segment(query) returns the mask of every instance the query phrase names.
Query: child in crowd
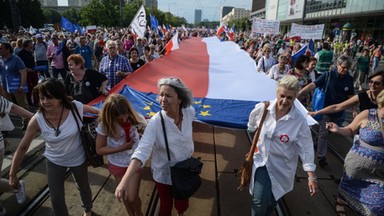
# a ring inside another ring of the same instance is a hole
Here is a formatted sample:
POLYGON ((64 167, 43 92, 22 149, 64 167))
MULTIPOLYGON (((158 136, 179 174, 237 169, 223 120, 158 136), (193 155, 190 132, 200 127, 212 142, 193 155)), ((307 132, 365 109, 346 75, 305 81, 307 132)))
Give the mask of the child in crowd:
MULTIPOLYGON (((96 130, 97 132, 96 145, 97 153, 101 155, 107 155, 109 172, 114 176, 117 184, 119 184, 128 166, 129 166, 131 157, 139 142, 139 135, 137 127, 145 123, 145 121, 133 108, 131 104, 126 97, 118 94, 111 94, 106 100, 101 111, 100 120, 101 121, 96 130)), ((129 183, 130 191, 129 190, 128 200, 122 200, 127 211, 129 216, 141 216, 141 201, 138 195, 141 178, 141 168, 140 171, 135 173, 132 177, 129 183)))

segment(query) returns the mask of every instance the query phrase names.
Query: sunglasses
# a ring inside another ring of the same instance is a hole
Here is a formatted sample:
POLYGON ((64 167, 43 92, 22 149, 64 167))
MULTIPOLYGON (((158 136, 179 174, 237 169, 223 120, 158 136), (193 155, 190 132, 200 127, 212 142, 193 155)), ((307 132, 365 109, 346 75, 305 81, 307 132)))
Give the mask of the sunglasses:
POLYGON ((370 84, 374 84, 373 85, 377 86, 382 84, 382 82, 375 81, 371 80, 370 79, 368 83, 370 84))

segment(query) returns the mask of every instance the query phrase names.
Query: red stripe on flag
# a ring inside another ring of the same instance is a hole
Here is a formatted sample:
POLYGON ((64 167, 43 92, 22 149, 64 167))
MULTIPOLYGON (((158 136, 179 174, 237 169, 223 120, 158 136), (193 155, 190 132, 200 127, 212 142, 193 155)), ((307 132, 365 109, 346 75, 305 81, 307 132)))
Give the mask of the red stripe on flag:
MULTIPOLYGON (((110 93, 117 93, 126 85, 127 85, 141 92, 147 92, 158 93, 157 82, 160 78, 169 77, 177 77, 183 80, 192 91, 194 97, 204 97, 207 95, 209 78, 209 57, 206 44, 202 40, 201 38, 192 38, 181 41, 179 49, 173 51, 159 59, 156 59, 146 64, 136 71, 128 76, 111 90, 110 93)), ((105 100, 105 97, 100 97, 89 103, 91 105, 105 100)))

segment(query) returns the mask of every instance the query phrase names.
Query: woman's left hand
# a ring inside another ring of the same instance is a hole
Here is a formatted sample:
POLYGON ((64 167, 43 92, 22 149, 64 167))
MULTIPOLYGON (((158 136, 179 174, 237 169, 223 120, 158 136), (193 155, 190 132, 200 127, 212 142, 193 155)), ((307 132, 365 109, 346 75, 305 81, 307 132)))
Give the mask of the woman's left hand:
POLYGON ((308 180, 308 186, 311 197, 312 196, 316 195, 318 191, 318 186, 317 181, 313 180, 308 180))

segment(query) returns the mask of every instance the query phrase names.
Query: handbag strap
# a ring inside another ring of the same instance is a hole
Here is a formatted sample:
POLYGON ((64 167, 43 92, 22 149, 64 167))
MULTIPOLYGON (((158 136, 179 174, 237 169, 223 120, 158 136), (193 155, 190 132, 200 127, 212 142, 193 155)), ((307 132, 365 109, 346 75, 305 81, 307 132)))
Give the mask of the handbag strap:
POLYGON ((252 158, 257 145, 258 140, 262 129, 263 124, 267 114, 267 109, 269 106, 270 102, 268 101, 264 101, 264 110, 261 119, 259 123, 259 125, 255 135, 254 136, 251 147, 248 153, 247 159, 249 162, 252 158))
POLYGON ((326 78, 325 82, 327 82, 325 84, 324 91, 326 94, 328 87, 329 83, 331 74, 330 73, 332 72, 326 72, 326 78))
POLYGON ((161 111, 159 112, 161 119, 162 126, 164 137, 165 142, 167 153, 168 161, 171 161, 170 156, 168 141, 166 132, 165 127, 164 119, 162 115, 161 111))
POLYGON ((74 116, 75 121, 79 131, 81 131, 80 125, 79 124, 78 119, 81 120, 81 118, 78 110, 75 104, 73 103, 72 102, 72 107, 71 111, 73 116, 74 116))

